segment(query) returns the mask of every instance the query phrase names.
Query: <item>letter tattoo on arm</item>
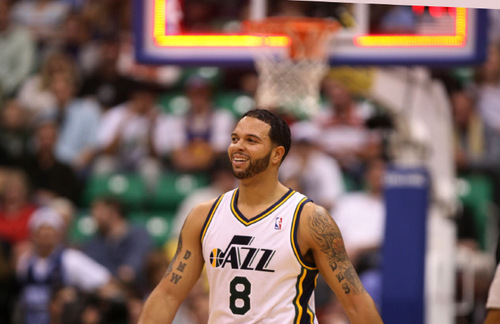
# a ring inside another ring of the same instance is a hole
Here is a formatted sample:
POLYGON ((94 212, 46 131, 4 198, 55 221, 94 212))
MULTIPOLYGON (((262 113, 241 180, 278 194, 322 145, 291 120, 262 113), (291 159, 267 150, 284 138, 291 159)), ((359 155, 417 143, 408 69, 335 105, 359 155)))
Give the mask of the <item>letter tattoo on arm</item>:
MULTIPOLYGON (((183 235, 179 236, 178 244, 176 252, 173 258, 169 264, 167 269, 164 275, 164 277, 169 277, 170 275, 170 282, 177 284, 182 277, 180 274, 173 272, 174 266, 176 262, 178 257, 182 250, 182 236, 183 235)), ((183 273, 186 266, 186 263, 180 261, 176 269, 179 272, 183 273)), ((188 260, 191 256, 191 251, 187 250, 182 257, 183 260, 188 260)))
POLYGON ((317 207, 310 219, 309 226, 314 240, 320 247, 322 252, 328 256, 328 261, 330 269, 335 272, 335 276, 346 294, 352 293, 359 294, 364 292, 364 288, 356 273, 354 268, 348 258, 339 228, 328 213, 322 207, 317 207))

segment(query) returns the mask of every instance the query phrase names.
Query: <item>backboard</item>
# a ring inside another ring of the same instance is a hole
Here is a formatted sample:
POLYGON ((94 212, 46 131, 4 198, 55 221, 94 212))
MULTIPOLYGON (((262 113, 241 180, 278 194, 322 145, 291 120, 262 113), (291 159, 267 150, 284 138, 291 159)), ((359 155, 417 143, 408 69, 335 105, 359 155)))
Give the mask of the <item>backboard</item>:
POLYGON ((296 1, 236 0, 134 0, 134 34, 136 58, 140 63, 163 64, 233 66, 253 64, 256 51, 266 42, 276 49, 276 55, 285 55, 288 42, 286 35, 273 35, 265 38, 247 34, 242 28, 242 21, 280 15, 301 15, 338 20, 344 26, 328 46, 330 65, 457 65, 480 63, 486 57, 487 31, 487 13, 486 9, 414 6, 401 6, 372 4, 296 1))

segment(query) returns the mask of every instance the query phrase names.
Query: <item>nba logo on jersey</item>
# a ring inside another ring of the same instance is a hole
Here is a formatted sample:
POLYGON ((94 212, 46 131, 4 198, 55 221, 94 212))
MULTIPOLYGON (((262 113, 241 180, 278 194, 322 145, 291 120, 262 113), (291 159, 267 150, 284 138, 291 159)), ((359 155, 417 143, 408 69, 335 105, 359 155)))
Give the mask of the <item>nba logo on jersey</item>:
POLYGON ((275 230, 281 230, 282 224, 282 217, 276 217, 275 222, 275 230))

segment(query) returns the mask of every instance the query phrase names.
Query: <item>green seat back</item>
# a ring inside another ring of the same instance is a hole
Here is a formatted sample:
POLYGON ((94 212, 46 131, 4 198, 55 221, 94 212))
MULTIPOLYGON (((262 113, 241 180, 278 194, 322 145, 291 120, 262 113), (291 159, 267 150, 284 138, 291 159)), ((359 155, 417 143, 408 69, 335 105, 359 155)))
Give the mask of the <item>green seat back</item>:
POLYGON ((76 212, 75 217, 69 229, 68 234, 70 242, 74 244, 78 245, 84 242, 93 236, 97 230, 95 222, 92 217, 89 210, 85 209, 81 209, 76 212))
POLYGON ((140 212, 129 213, 129 219, 132 223, 145 228, 149 234, 153 241, 156 247, 162 247, 170 238, 174 218, 174 214, 170 213, 157 212, 151 211, 144 211, 140 212))
POLYGON ((475 219, 476 228, 478 232, 479 242, 482 249, 485 249, 487 245, 487 229, 489 222, 489 210, 493 197, 493 184, 491 179, 482 175, 461 176, 460 179, 462 184, 459 197, 463 204, 468 206, 472 209, 475 219))
POLYGON ((115 173, 117 174, 105 175, 92 175, 87 183, 83 196, 83 205, 87 207, 90 206, 93 200, 99 197, 106 196, 112 196, 120 199, 125 206, 132 209, 141 209, 147 197, 147 188, 144 180, 138 173, 115 173))
POLYGON ((247 95, 240 92, 221 92, 215 96, 214 100, 216 107, 228 110, 237 118, 240 118, 242 115, 255 106, 255 102, 254 99, 247 95))
POLYGON ((187 113, 189 109, 189 102, 186 96, 181 92, 175 92, 171 92, 165 93, 160 96, 159 97, 157 102, 164 112, 168 114, 179 115, 183 115, 187 113))
POLYGON ((186 173, 165 173, 160 178, 158 182, 157 188, 153 194, 150 197, 148 205, 151 210, 156 210, 164 212, 175 212, 182 200, 194 190, 202 187, 208 185, 209 179, 207 175, 203 173, 196 174, 186 173))

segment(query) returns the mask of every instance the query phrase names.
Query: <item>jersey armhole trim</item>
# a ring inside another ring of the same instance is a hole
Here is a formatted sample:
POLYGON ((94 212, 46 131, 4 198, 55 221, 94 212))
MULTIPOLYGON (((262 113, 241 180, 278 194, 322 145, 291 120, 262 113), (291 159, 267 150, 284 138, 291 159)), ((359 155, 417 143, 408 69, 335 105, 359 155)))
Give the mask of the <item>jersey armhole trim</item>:
POLYGON ((298 204, 295 210, 293 219, 292 223, 291 234, 291 242, 292 248, 297 259, 301 265, 305 268, 309 270, 317 270, 315 263, 307 262, 302 256, 298 242, 297 235, 298 237, 298 230, 301 213, 305 204, 312 201, 305 196, 298 204))
POLYGON ((314 324, 315 312, 311 308, 309 304, 310 299, 314 292, 316 285, 318 274, 317 270, 312 271, 302 268, 301 273, 297 276, 296 291, 296 295, 293 300, 293 304, 295 309, 296 314, 293 323, 296 324, 314 324))
POLYGON ((218 207, 224 195, 225 194, 221 195, 220 195, 211 207, 211 208, 203 225, 201 233, 200 241, 203 242, 204 237, 209 226, 218 207))

